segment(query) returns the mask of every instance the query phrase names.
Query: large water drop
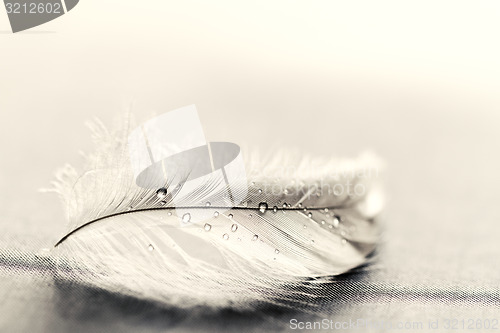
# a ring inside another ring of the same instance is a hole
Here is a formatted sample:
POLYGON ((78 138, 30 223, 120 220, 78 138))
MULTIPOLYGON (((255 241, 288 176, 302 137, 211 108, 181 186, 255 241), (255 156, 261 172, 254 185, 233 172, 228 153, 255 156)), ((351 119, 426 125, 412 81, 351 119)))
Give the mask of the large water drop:
POLYGON ((268 208, 268 204, 265 202, 261 202, 259 205, 259 210, 261 213, 265 213, 265 212, 268 208))
POLYGON ((162 199, 166 197, 167 193, 167 189, 162 187, 163 188, 158 189, 156 192, 156 194, 157 198, 162 199))

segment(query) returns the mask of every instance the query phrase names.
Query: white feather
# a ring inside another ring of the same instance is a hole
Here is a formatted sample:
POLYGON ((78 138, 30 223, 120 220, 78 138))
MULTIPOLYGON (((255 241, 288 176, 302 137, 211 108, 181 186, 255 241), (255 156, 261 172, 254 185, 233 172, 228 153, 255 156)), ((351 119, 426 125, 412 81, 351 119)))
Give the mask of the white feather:
POLYGON ((69 222, 68 232, 55 247, 59 277, 110 291, 184 308, 197 306, 250 308, 257 302, 280 304, 300 303, 305 296, 300 287, 313 285, 322 278, 343 273, 365 262, 365 257, 374 250, 378 235, 375 219, 381 208, 381 197, 376 183, 381 161, 370 155, 365 155, 354 161, 307 157, 296 153, 282 152, 270 158, 260 157, 254 153, 245 156, 248 179, 248 197, 244 202, 210 218, 202 223, 183 224, 173 211, 180 205, 191 211, 207 209, 217 212, 217 207, 206 207, 205 203, 212 195, 210 181, 194 190, 191 197, 173 205, 176 190, 170 190, 166 204, 162 204, 154 189, 144 189, 136 186, 129 164, 127 150, 128 123, 122 130, 110 132, 99 121, 90 124, 97 150, 85 156, 87 164, 83 172, 78 172, 68 165, 59 171, 53 189, 59 193, 65 205, 69 222), (360 194, 333 193, 334 184, 345 184, 346 180, 364 187, 364 192, 360 194), (266 203, 267 209, 263 211, 261 204, 266 203))

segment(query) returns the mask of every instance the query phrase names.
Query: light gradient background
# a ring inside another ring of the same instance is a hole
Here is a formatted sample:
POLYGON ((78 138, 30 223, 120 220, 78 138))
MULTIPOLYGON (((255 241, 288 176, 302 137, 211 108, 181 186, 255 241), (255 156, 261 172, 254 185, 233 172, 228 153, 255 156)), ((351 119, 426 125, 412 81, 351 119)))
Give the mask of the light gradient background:
MULTIPOLYGON (((387 206, 384 216, 385 231, 378 269, 359 290, 383 289, 381 297, 347 288, 339 292, 357 294, 356 301, 343 295, 343 306, 334 311, 336 318, 367 317, 370 312, 391 318, 426 319, 450 316, 460 319, 498 316, 500 273, 500 218, 499 201, 500 49, 500 2, 496 1, 171 1, 113 1, 81 0, 77 7, 63 17, 25 32, 11 34, 6 12, 0 9, 0 241, 5 251, 35 252, 44 247, 50 247, 64 231, 64 215, 56 197, 36 192, 50 183, 54 170, 65 163, 82 165, 78 151, 93 148, 84 122, 97 116, 106 124, 132 106, 139 119, 145 121, 152 111, 161 112, 196 103, 208 141, 230 141, 266 152, 289 148, 315 154, 354 157, 363 150, 372 149, 387 162, 386 178, 387 206), (405 300, 405 290, 417 290, 421 297, 436 291, 430 305, 412 296, 405 300), (483 295, 471 305, 466 299, 478 294, 483 295), (399 286, 400 294, 397 298, 390 286, 399 286)), ((1 272, 3 286, 0 325, 27 330, 60 330, 91 325, 93 318, 69 318, 52 307, 53 296, 49 290, 41 293, 37 284, 17 270, 5 269, 1 272)), ((125 326, 120 318, 110 322, 101 318, 92 329, 144 328, 139 320, 125 326)), ((197 329, 195 324, 186 322, 174 327, 179 330, 197 329)), ((251 319, 239 329, 254 327, 251 319)))

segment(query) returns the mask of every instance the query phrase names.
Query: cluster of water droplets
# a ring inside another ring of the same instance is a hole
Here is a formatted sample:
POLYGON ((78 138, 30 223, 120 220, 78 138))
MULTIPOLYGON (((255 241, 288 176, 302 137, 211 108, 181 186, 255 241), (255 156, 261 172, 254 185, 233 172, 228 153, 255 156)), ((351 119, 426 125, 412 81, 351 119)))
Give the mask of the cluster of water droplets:
MULTIPOLYGON (((206 233, 212 230, 212 225, 209 223, 205 223, 203 229, 206 233)), ((237 232, 238 228, 239 227, 237 223, 233 223, 230 229, 232 233, 233 233, 237 232)), ((221 237, 225 240, 229 240, 230 237, 228 233, 224 233, 221 237)), ((214 218, 217 218, 220 214, 219 212, 215 211, 214 214, 214 218)), ((227 217, 228 219, 233 220, 233 214, 228 214, 227 217)), ((252 237, 252 241, 256 241, 258 238, 257 234, 252 237)), ((241 238, 236 238, 240 241, 241 241, 241 238)))
MULTIPOLYGON (((324 208, 324 212, 327 217, 331 217, 332 219, 331 223, 327 223, 325 220, 321 220, 320 224, 332 230, 339 228, 340 221, 340 217, 330 213, 328 208, 324 208)), ((164 199, 167 197, 168 192, 167 188, 163 187, 156 190, 156 198, 160 201, 160 205, 164 205, 168 202, 164 199)), ((269 210, 269 206, 267 202, 264 201, 259 203, 258 207, 258 211, 260 214, 264 214, 269 210)), ((303 208, 304 214, 309 218, 312 219, 313 215, 308 209, 303 207, 302 203, 297 203, 298 208, 303 208)), ((185 213, 181 219, 183 223, 189 223, 191 220, 191 213, 185 213)), ((200 231, 210 232, 213 226, 209 223, 205 223, 203 227, 200 231)), ((230 226, 230 231, 233 233, 237 232, 238 228, 238 224, 234 223, 230 226)), ((284 202, 282 206, 284 214, 286 209, 292 206, 284 202)), ((225 233, 221 236, 225 240, 229 240, 230 236, 230 233, 225 233)), ((274 205, 271 210, 276 214, 279 210, 278 206, 274 205)), ((253 235, 250 241, 258 241, 259 237, 258 235, 253 235)), ((213 214, 214 219, 215 218, 219 217, 220 213, 216 210, 213 214)), ((149 252, 154 250, 154 246, 149 243, 148 248, 149 252)), ((233 214, 228 214, 227 217, 229 220, 233 220, 233 214)), ((252 201, 247 201, 243 203, 246 208, 252 201)), ((211 202, 206 202, 205 204, 206 208, 211 206, 211 202)), ((342 237, 342 244, 346 244, 347 240, 342 237)), ((275 255, 280 253, 279 249, 275 249, 275 255)), ((259 194, 263 193, 263 189, 258 189, 259 194)), ((340 235, 345 236, 345 231, 341 231, 340 235)), ((289 190, 285 189, 284 193, 288 194, 289 190)), ((169 216, 173 215, 169 210, 168 215, 169 216)), ((314 240, 310 240, 311 244, 314 244, 314 240)), ((306 224, 302 228, 307 229, 306 224)), ((252 214, 247 215, 251 218, 252 214)), ((236 238, 240 241, 241 241, 241 238, 236 238)), ((280 201, 277 202, 281 205, 280 201)), ((255 186, 255 183, 251 184, 255 186)))

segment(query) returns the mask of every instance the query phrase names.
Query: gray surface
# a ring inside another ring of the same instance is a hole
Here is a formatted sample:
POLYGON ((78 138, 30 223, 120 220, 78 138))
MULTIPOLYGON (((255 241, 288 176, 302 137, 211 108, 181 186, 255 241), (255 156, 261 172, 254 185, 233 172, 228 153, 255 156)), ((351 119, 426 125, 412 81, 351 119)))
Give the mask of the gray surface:
MULTIPOLYGON (((96 4, 86 0, 65 16, 46 25, 46 30, 58 30, 52 34, 1 35, 0 92, 1 210, 0 329, 14 331, 97 331, 216 330, 228 322, 230 331, 286 328, 292 317, 346 320, 363 317, 375 320, 410 321, 499 317, 499 302, 500 214, 498 208, 500 176, 499 142, 498 47, 493 42, 499 23, 489 2, 476 7, 440 5, 415 8, 364 5, 363 9, 339 5, 306 7, 296 4, 284 11, 282 5, 241 7, 222 2, 209 6, 200 3, 180 5, 151 2, 160 8, 141 17, 139 5, 127 4, 110 26, 102 14, 95 15, 96 4), (66 162, 81 163, 76 151, 92 147, 83 121, 97 115, 110 125, 112 116, 127 108, 133 99, 139 118, 147 119, 150 109, 167 110, 196 102, 209 141, 231 141, 265 150, 290 147, 316 154, 351 156, 366 148, 373 149, 387 161, 386 180, 387 203, 382 244, 369 272, 347 276, 340 282, 325 287, 325 303, 308 315, 280 309, 262 309, 253 313, 213 313, 205 309, 189 314, 151 304, 55 283, 47 260, 34 257, 41 248, 50 247, 64 231, 64 215, 55 197, 35 192, 50 182, 54 168, 66 162)), ((8 31, 6 16, 0 22, 8 31)))

